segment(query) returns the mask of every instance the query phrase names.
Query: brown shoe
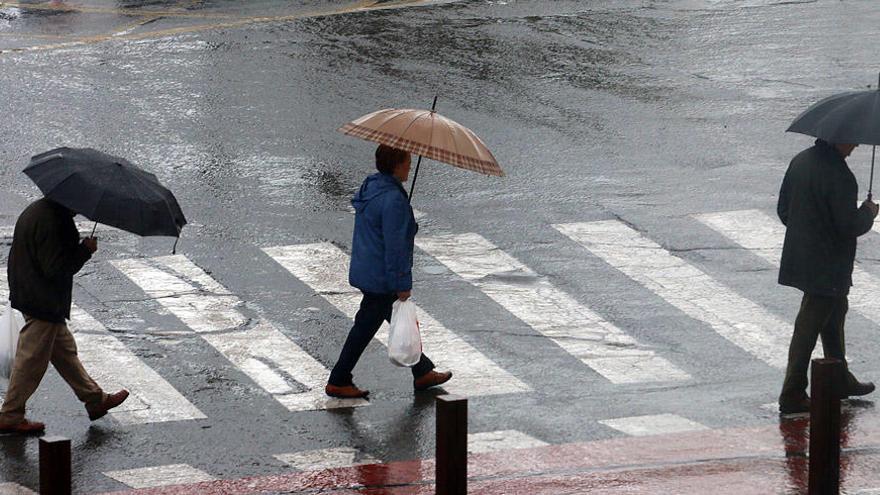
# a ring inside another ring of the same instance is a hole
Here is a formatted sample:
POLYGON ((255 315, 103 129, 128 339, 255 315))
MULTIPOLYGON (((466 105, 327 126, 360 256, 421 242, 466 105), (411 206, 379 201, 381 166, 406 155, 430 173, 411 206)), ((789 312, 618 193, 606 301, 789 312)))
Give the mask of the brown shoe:
POLYGON ((326 395, 336 398, 347 399, 367 398, 369 394, 369 390, 362 390, 358 388, 353 384, 344 386, 338 386, 330 384, 326 384, 325 391, 326 395))
POLYGON ((447 382, 452 378, 452 372, 437 372, 433 370, 414 380, 414 387, 416 391, 423 391, 435 386, 437 386, 447 382))
POLYGON ((45 430, 45 424, 38 422, 30 421, 23 419, 22 421, 16 424, 5 426, 0 426, 0 434, 36 435, 43 434, 45 430))
POLYGON ((86 408, 90 420, 94 421, 101 418, 107 414, 109 410, 121 405, 128 397, 130 393, 126 390, 122 390, 113 394, 107 395, 102 402, 96 405, 92 406, 87 405, 86 408))

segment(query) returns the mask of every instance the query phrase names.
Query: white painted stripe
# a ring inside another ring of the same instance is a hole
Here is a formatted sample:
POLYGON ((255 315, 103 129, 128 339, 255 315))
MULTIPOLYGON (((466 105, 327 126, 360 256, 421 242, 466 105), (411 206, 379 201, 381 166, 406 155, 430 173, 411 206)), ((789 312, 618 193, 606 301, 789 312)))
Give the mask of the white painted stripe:
POLYGON ((732 291, 682 259, 672 255, 656 243, 618 220, 596 222, 555 225, 558 230, 582 245, 614 267, 652 291, 689 316, 704 322, 726 339, 770 365, 780 368, 785 367, 792 324, 784 322, 758 305, 732 291))
MULTIPOLYGON (((81 235, 89 235, 95 227, 94 222, 80 221, 74 223, 81 235)), ((6 225, 4 226, 0 226, 0 238, 6 238, 11 239, 14 234, 15 225, 6 225)), ((98 224, 97 227, 96 232, 104 232, 117 231, 122 232, 118 229, 102 224, 98 224)))
POLYGON ((201 470, 185 464, 169 465, 107 472, 103 474, 132 488, 139 489, 212 481, 217 479, 201 470))
POLYGON ((379 463, 379 461, 353 448, 344 447, 340 447, 275 455, 274 457, 279 460, 298 470, 306 471, 337 468, 379 463))
MULTIPOLYGON (((111 411, 109 416, 123 424, 140 424, 198 419, 203 419, 207 417, 193 405, 170 384, 132 352, 103 325, 88 313, 77 306, 72 304, 69 329, 75 336, 79 357, 85 369, 108 394, 124 388, 130 391, 130 397, 121 405, 111 411)), ((0 300, 8 299, 8 287, 6 271, 4 266, 0 271, 0 300)))
POLYGON ((4 482, 0 482, 0 495, 35 495, 37 493, 25 487, 15 483, 4 482))
POLYGON ((468 452, 471 454, 476 454, 521 449, 534 448, 547 446, 547 443, 516 430, 504 430, 497 431, 468 434, 468 452))
POLYGON ((658 355, 652 350, 641 347, 636 340, 541 277, 514 258, 500 250, 490 242, 477 234, 463 234, 422 238, 417 241, 419 247, 481 290, 511 313, 547 337, 613 383, 669 382, 688 379, 689 375, 658 355))
POLYGON ((680 416, 672 414, 661 414, 659 415, 650 415, 610 419, 598 421, 600 423, 632 436, 646 436, 663 434, 678 433, 690 431, 708 430, 709 428, 701 424, 680 416))
POLYGON ((200 268, 182 255, 153 258, 153 265, 141 260, 118 260, 110 262, 147 293, 193 330, 260 386, 291 411, 301 411, 367 405, 365 400, 343 400, 327 397, 322 390, 330 373, 326 368, 266 320, 260 319, 252 323, 235 309, 242 302, 200 268))
MULTIPOLYGON (((774 266, 779 267, 786 229, 778 220, 759 210, 742 210, 695 215, 695 218, 745 248, 753 252, 774 266)), ((880 297, 876 297, 880 290, 880 279, 870 274, 856 265, 853 271, 853 284, 849 296, 849 307, 876 323, 880 324, 880 297)))
MULTIPOLYGON (((422 331, 423 346, 426 352, 439 367, 448 367, 454 371, 454 378, 442 387, 448 391, 473 396, 525 392, 532 389, 504 370, 479 351, 446 328, 429 314, 419 309, 420 327, 422 331)), ((354 318, 361 300, 361 293, 349 285, 347 280, 349 256, 337 247, 329 243, 264 248, 264 251, 297 278, 308 285, 349 318, 354 318)), ((384 323, 376 337, 383 345, 387 343, 388 324, 384 323)))

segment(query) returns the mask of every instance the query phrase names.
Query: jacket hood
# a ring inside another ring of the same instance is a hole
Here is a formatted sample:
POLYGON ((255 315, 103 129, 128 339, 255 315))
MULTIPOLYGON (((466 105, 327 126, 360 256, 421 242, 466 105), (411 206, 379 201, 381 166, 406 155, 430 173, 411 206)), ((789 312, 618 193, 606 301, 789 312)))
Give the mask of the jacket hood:
POLYGON ((371 200, 388 192, 394 190, 399 190, 406 196, 406 192, 397 178, 389 174, 376 173, 366 178, 360 188, 355 194, 351 202, 356 211, 359 213, 363 211, 371 200))

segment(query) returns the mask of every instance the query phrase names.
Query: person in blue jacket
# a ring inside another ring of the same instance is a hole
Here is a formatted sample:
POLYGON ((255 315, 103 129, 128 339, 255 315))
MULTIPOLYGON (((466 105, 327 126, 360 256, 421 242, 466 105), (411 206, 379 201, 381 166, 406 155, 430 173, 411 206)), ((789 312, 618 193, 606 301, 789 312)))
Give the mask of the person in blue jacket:
MULTIPOLYGON (((380 144, 375 153, 376 168, 379 172, 367 177, 351 202, 356 211, 349 276, 349 283, 363 293, 361 304, 339 358, 332 371, 325 389, 327 395, 339 398, 366 398, 370 392, 356 387, 352 380, 352 372, 361 355, 384 321, 390 321, 393 303, 398 300, 405 301, 411 297, 414 241, 418 228, 403 182, 407 182, 412 159, 408 152, 380 144)), ((435 365, 423 353, 419 361, 412 369, 415 390, 420 391, 445 383, 452 377, 452 372, 434 372, 435 365)))

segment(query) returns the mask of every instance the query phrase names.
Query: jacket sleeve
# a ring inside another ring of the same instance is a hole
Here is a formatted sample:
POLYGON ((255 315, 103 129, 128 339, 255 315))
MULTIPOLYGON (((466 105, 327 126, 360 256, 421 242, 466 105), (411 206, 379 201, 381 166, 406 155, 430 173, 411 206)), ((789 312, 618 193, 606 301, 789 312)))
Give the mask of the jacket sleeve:
POLYGON ((70 247, 69 240, 64 239, 64 227, 53 222, 43 225, 37 229, 36 242, 36 256, 41 270, 46 277, 51 279, 62 276, 71 276, 78 272, 91 257, 90 251, 83 244, 72 244, 76 247, 70 247))
POLYGON ((382 214, 382 228, 384 243, 386 277, 391 290, 395 292, 407 291, 412 289, 412 263, 413 245, 407 234, 410 217, 409 205, 403 196, 395 194, 384 202, 382 214))
POLYGON ((871 230, 874 220, 869 210, 865 207, 860 208, 856 206, 858 200, 857 191, 857 185, 848 183, 845 179, 839 178, 832 182, 832 186, 828 192, 828 203, 835 231, 842 238, 855 238, 864 234, 871 230))
POLYGON ((787 226, 789 211, 789 180, 787 171, 784 178, 780 189, 777 206, 777 214, 783 225, 787 226))

